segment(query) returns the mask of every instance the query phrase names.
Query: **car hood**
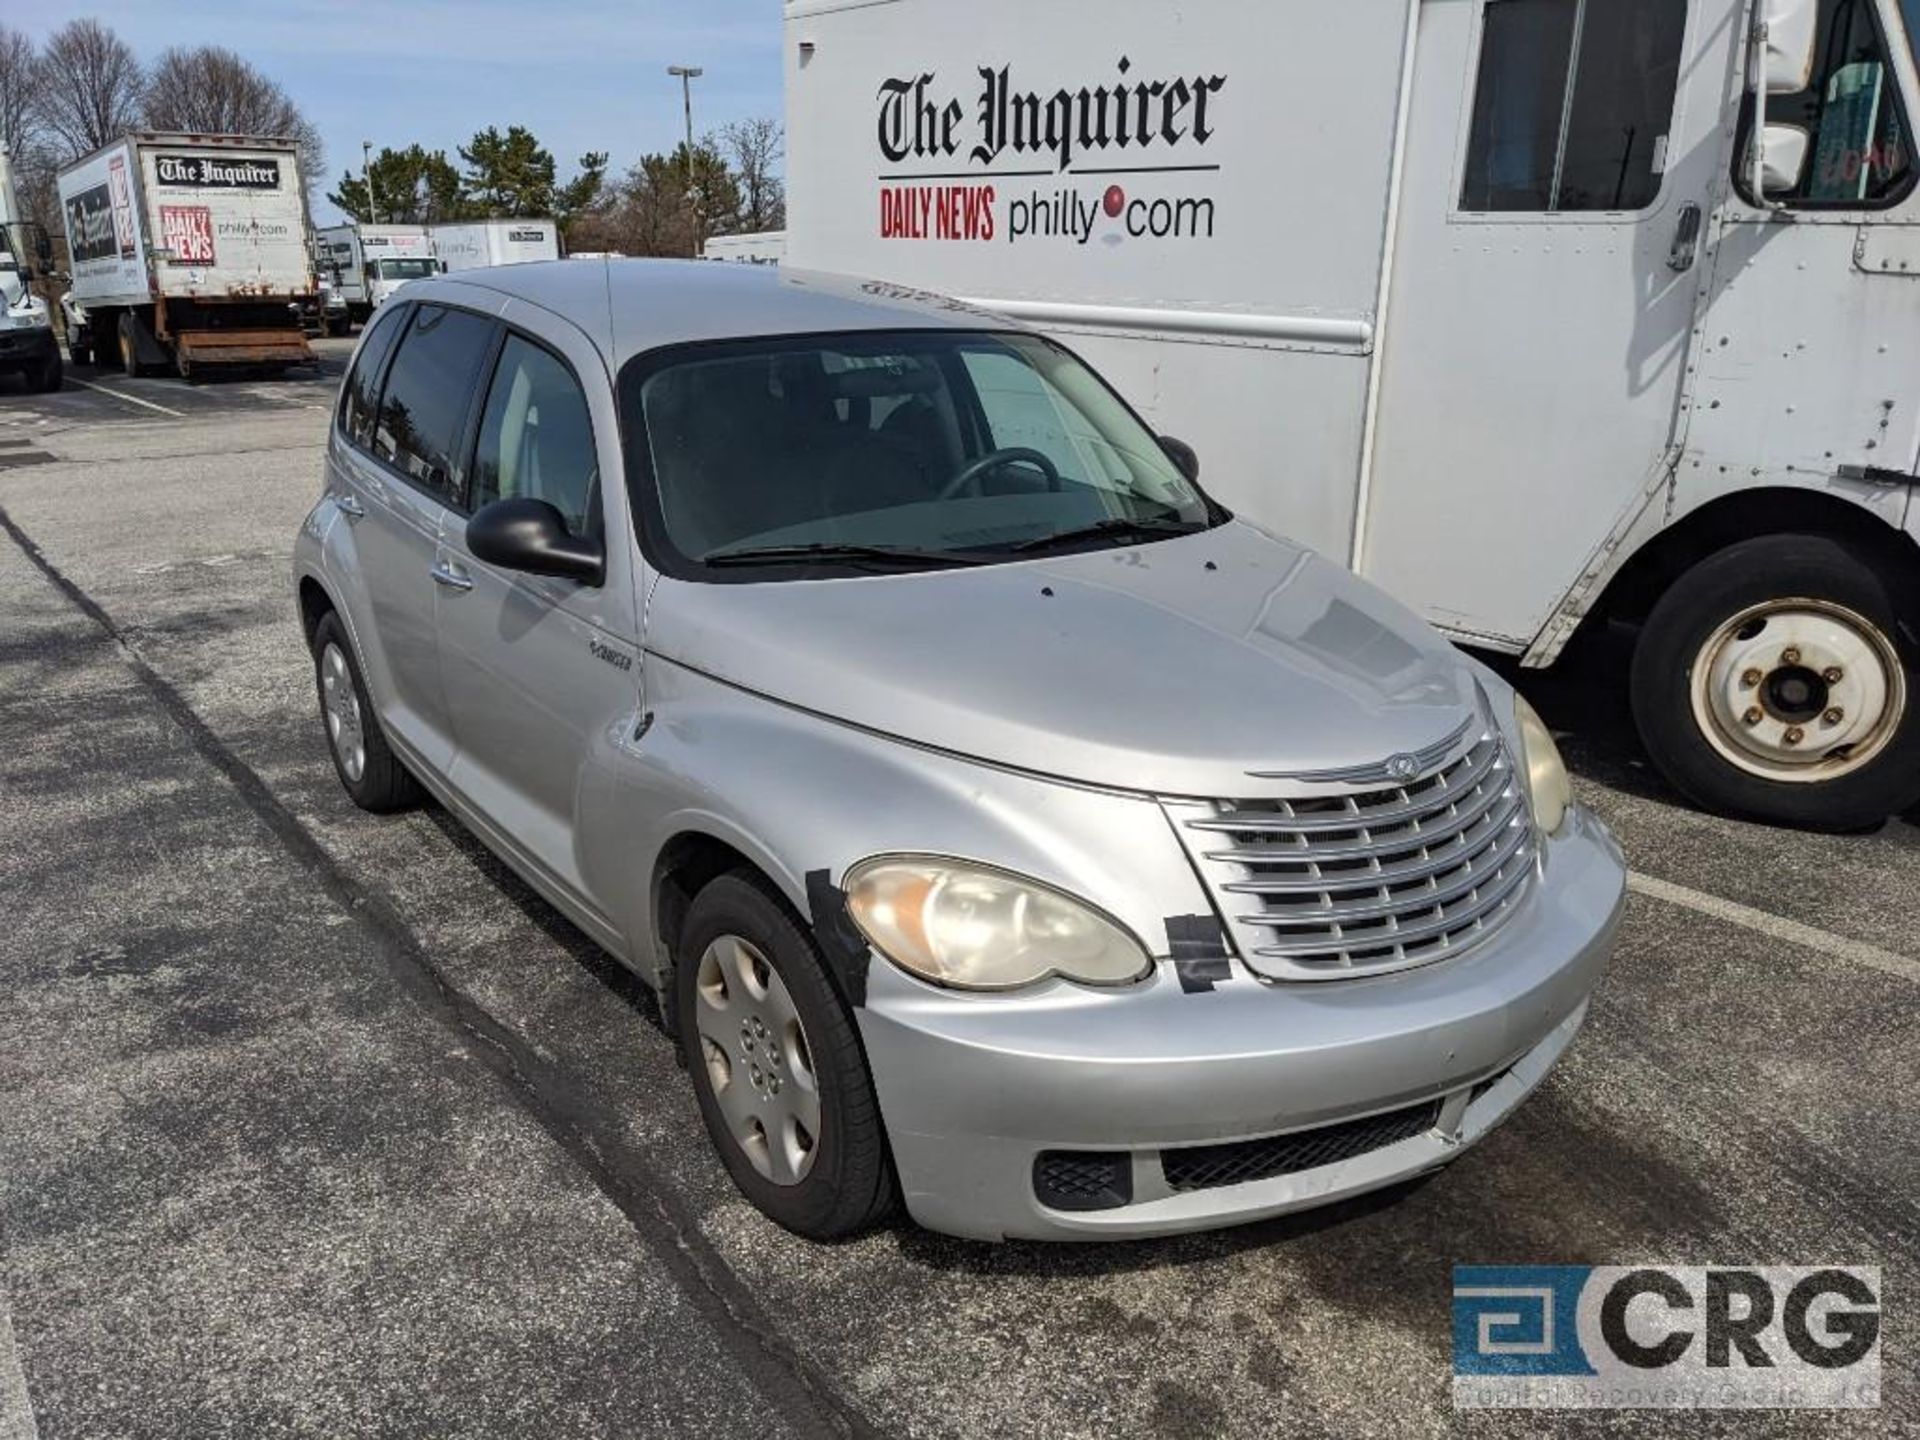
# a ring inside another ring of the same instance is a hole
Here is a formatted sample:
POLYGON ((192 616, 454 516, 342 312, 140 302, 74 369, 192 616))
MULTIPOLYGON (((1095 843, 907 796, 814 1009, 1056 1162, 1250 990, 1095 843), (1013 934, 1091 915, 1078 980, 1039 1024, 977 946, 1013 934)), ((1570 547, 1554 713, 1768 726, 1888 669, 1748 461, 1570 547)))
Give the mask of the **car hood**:
POLYGON ((1420 752, 1458 733, 1480 708, 1470 664, 1406 609, 1341 567, 1240 520, 1213 529, 1155 543, 972 568, 808 581, 709 584, 662 579, 648 605, 648 651, 782 703, 962 756, 1078 782, 1168 795, 1235 796, 1272 793, 1277 780, 1376 764, 1395 754, 1420 752))

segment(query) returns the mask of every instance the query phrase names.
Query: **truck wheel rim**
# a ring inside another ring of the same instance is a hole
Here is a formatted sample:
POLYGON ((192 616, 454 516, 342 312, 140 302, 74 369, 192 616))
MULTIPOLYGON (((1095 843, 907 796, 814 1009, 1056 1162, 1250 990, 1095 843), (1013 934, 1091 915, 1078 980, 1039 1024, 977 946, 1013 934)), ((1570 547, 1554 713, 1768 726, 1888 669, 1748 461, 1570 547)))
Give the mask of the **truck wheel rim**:
POLYGON ((1844 606, 1822 599, 1792 597, 1750 606, 1728 619, 1700 647, 1690 672, 1694 720, 1716 752, 1739 769, 1770 781, 1826 783, 1865 767, 1881 753, 1899 729, 1906 707, 1905 673, 1890 639, 1874 622, 1844 606))
POLYGON ((761 951, 742 937, 726 934, 714 940, 702 954, 696 976, 696 1023, 711 1089, 731 1139, 763 1178, 780 1187, 798 1185, 810 1172, 817 1154, 821 1123, 820 1095, 807 1039, 789 990, 761 951))
POLYGON ((330 744, 348 781, 357 783, 365 772, 366 754, 363 717, 357 690, 343 651, 337 645, 328 644, 323 652, 321 666, 322 705, 330 744))

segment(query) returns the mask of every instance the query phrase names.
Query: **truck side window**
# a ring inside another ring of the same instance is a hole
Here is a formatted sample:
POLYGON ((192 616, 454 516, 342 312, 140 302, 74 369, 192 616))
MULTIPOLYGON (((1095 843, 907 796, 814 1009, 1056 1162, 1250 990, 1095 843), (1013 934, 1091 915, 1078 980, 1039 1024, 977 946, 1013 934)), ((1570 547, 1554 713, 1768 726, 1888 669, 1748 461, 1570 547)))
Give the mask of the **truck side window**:
POLYGON ((1633 211, 1645 208, 1656 200, 1667 159, 1668 133, 1677 92, 1686 0, 1487 0, 1460 209, 1469 212, 1633 211))
POLYGON ((364 448, 368 447, 378 403, 377 388, 382 366, 404 324, 405 307, 395 307, 378 315, 358 350, 353 369, 344 387, 342 417, 345 432, 353 443, 364 448))
POLYGON ((383 390, 372 440, 373 453, 446 505, 458 506, 460 487, 455 455, 472 399, 480 363, 486 356, 493 331, 493 322, 479 315, 435 305, 415 305, 414 314, 390 368, 383 390))
MULTIPOLYGON (((1894 69, 1872 0, 1825 0, 1819 17, 1810 82, 1803 91, 1766 97, 1766 119, 1769 126, 1793 126, 1808 132, 1807 157, 1796 185, 1787 189, 1768 189, 1768 199, 1798 208, 1873 208, 1897 203, 1912 187, 1914 172, 1911 134, 1894 69)), ((1751 98, 1746 103, 1734 161, 1735 177, 1743 196, 1752 200, 1746 159, 1752 111, 1751 98)), ((1915 9, 1912 0, 1902 0, 1910 26, 1915 9)))

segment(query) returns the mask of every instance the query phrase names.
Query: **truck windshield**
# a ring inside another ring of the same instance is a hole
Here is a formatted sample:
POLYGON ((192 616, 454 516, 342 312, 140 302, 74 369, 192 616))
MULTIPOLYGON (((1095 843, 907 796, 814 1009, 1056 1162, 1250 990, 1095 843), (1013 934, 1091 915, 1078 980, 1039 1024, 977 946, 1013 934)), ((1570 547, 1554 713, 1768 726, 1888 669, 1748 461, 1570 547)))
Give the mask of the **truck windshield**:
POLYGON ((382 259, 375 262, 375 273, 377 278, 389 280, 411 280, 430 277, 438 273, 438 263, 431 259, 382 259))
POLYGON ((1153 435, 1095 374, 1063 348, 1037 336, 953 331, 831 335, 683 347, 636 358, 622 374, 622 404, 635 492, 648 516, 643 532, 670 573, 698 579, 765 579, 782 566, 809 572, 931 568, 1150 541, 1210 527, 1226 517, 1171 461, 1153 435))

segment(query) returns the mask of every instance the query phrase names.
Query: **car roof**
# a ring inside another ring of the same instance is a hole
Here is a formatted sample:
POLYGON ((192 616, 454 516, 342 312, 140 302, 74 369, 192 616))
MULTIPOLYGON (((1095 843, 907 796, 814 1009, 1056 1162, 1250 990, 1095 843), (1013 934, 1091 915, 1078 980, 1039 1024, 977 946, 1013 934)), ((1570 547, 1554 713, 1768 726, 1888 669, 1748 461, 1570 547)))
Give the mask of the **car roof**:
POLYGON ((858 330, 1017 328, 1008 319, 956 300, 892 284, 782 266, 689 260, 602 258, 547 261, 456 272, 408 285, 409 295, 458 303, 461 289, 485 290, 494 304, 502 296, 515 298, 570 320, 595 341, 614 369, 636 354, 670 345, 698 341, 858 330))

